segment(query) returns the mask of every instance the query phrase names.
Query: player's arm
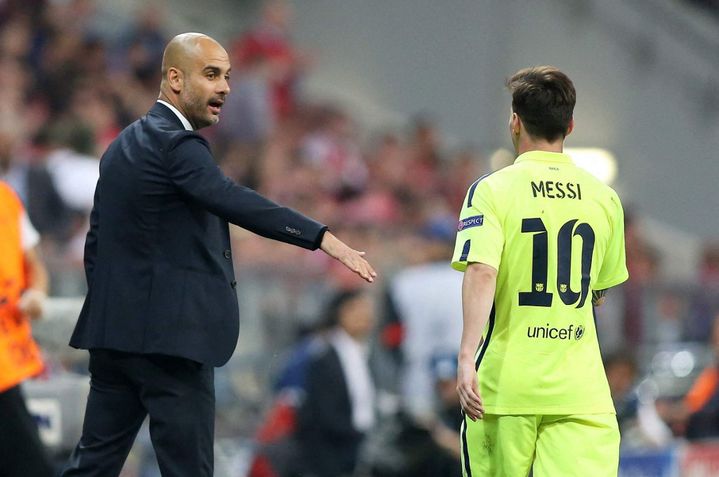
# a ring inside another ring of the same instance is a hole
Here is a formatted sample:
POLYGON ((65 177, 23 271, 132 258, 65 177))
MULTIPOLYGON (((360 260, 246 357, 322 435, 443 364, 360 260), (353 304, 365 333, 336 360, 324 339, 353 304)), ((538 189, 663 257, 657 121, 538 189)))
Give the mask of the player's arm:
POLYGON ((478 386, 475 364, 475 356, 490 315, 494 300, 496 286, 497 270, 493 267, 482 263, 474 262, 468 264, 464 276, 462 288, 463 320, 463 329, 458 360, 457 390, 463 410, 470 419, 474 420, 483 418, 484 410, 478 386))

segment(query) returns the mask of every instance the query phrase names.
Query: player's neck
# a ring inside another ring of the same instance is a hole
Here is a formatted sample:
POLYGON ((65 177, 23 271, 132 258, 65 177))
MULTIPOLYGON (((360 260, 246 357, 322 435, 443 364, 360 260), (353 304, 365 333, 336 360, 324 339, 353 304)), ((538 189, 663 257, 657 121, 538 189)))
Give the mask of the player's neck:
POLYGON ((519 142, 516 149, 518 156, 527 152, 534 151, 538 151, 559 153, 563 153, 563 145, 564 141, 562 140, 551 142, 543 140, 538 140, 531 138, 520 138, 519 142))

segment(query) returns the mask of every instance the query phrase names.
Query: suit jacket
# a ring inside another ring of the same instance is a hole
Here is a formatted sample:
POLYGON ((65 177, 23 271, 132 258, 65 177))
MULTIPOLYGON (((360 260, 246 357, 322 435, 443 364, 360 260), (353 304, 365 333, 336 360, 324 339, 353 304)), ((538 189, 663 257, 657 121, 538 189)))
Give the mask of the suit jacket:
POLYGON ((100 161, 100 170, 85 248, 85 269, 88 285, 88 292, 70 343, 74 348, 101 348, 129 352, 177 356, 216 366, 224 364, 235 349, 239 332, 239 318, 228 226, 230 222, 263 236, 313 250, 319 247, 326 226, 271 201, 225 177, 215 163, 206 140, 194 131, 185 131, 177 115, 164 105, 157 102, 147 115, 128 126, 108 148, 100 161))
POLYGON ((300 466, 303 473, 313 477, 338 477, 351 474, 356 466, 359 449, 364 435, 355 429, 352 418, 352 406, 346 379, 338 355, 333 346, 328 345, 312 359, 307 370, 306 383, 306 394, 298 416, 297 440, 300 452, 300 466))

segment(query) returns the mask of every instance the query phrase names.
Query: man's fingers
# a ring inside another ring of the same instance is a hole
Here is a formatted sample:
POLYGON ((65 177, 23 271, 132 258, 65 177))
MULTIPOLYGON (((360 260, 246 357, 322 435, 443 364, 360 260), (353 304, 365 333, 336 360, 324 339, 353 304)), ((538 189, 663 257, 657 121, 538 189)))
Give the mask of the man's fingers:
POLYGON ((372 283, 377 274, 369 263, 361 256, 366 253, 353 250, 342 262, 350 269, 368 282, 372 283))
POLYGON ((484 409, 479 405, 473 402, 465 400, 462 400, 462 408, 465 414, 473 420, 480 419, 482 418, 484 413, 484 409))
POLYGON ((484 408, 480 395, 473 389, 473 385, 459 386, 458 392, 460 396, 460 400, 463 410, 468 417, 473 420, 482 419, 484 414, 484 408))

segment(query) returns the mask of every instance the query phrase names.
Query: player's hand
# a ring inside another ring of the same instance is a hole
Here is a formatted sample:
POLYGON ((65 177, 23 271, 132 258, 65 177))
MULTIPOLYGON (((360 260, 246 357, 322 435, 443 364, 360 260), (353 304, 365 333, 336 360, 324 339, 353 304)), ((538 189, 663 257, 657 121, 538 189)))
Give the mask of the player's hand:
POLYGON ((368 282, 372 283, 377 275, 372 266, 363 258, 365 253, 353 249, 337 238, 327 230, 323 237, 320 248, 330 256, 338 260, 348 268, 368 282))
POLYGON ((475 421, 483 418, 484 410, 482 400, 479 393, 477 377, 474 360, 470 359, 460 359, 458 363, 457 390, 462 408, 466 416, 475 421))
POLYGON ((18 306, 21 312, 33 320, 41 318, 43 314, 45 306, 46 296, 44 292, 34 289, 27 289, 22 295, 19 301, 18 306))

